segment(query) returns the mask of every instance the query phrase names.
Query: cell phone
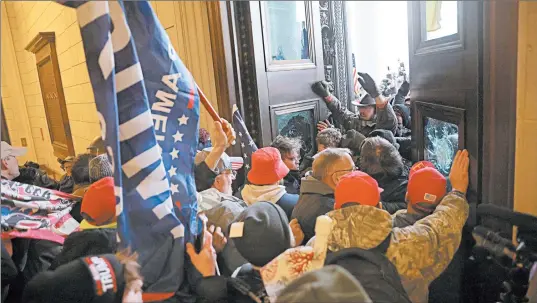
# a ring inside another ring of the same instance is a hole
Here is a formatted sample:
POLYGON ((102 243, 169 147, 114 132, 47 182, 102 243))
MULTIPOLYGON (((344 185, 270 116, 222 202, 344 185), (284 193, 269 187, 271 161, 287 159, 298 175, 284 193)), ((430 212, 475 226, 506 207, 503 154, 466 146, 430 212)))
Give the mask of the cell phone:
POLYGON ((204 235, 207 228, 207 217, 203 214, 198 214, 196 221, 197 226, 196 228, 197 234, 195 237, 194 243, 194 247, 197 253, 200 253, 203 247, 204 239, 204 235))

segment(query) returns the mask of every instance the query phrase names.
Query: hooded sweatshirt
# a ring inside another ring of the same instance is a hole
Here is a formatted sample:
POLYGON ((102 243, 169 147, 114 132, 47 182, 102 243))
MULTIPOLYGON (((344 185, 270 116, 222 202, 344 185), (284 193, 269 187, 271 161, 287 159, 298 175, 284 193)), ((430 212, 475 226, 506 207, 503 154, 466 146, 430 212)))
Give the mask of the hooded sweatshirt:
POLYGON ((332 211, 328 215, 336 222, 328 240, 328 250, 335 252, 347 248, 356 247, 368 250, 376 247, 389 236, 391 237, 386 256, 395 266, 401 278, 402 283, 412 302, 428 302, 428 286, 434 280, 447 268, 459 246, 461 241, 462 229, 468 217, 469 207, 465 197, 456 192, 451 192, 445 196, 432 214, 418 221, 413 225, 403 228, 393 227, 391 216, 388 212, 378 208, 367 206, 352 206, 332 211))
POLYGON ((258 185, 246 184, 241 192, 241 197, 249 206, 257 202, 265 201, 270 202, 279 206, 284 210, 286 214, 289 220, 294 208, 297 203, 299 196, 295 194, 290 194, 286 192, 285 186, 279 185, 258 185))
POLYGON ((248 205, 252 205, 253 203, 261 201, 265 201, 273 203, 277 203, 280 198, 286 193, 285 187, 280 185, 265 185, 257 186, 259 185, 246 184, 241 192, 242 198, 248 205))

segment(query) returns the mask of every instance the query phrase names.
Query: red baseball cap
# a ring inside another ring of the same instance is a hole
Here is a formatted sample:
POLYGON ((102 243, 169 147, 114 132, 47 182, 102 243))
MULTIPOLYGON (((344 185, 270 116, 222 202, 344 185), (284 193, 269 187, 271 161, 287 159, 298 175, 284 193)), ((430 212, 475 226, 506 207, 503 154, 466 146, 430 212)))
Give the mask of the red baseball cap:
POLYGON ((417 171, 423 168, 429 167, 431 168, 435 168, 434 164, 432 162, 426 161, 421 161, 416 163, 411 167, 411 168, 409 172, 409 178, 417 171))
POLYGON ((340 209, 345 203, 357 203, 361 205, 376 206, 380 203, 380 195, 383 191, 383 189, 379 187, 377 181, 366 173, 359 171, 355 171, 342 176, 336 187, 335 194, 335 202, 334 209, 340 209))
POLYGON ((276 183, 285 177, 289 173, 289 169, 282 160, 279 150, 273 147, 266 147, 257 150, 252 154, 251 169, 248 173, 248 181, 256 185, 267 185, 276 183))
POLYGON ((432 167, 424 166, 411 173, 410 175, 407 187, 407 201, 414 209, 428 212, 437 205, 446 193, 447 180, 439 171, 432 167), (427 207, 428 204, 434 207, 427 207))
POLYGON ((90 186, 84 195, 81 206, 81 214, 90 224, 98 226, 108 224, 116 221, 116 199, 114 191, 114 181, 113 177, 106 177, 97 181, 90 186))

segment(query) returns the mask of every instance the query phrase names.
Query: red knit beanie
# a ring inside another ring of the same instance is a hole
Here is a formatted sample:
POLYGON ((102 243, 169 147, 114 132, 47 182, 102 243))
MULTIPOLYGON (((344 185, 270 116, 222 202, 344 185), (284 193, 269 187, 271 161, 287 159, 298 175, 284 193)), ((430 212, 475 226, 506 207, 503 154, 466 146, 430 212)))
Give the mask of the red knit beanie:
POLYGON ((99 226, 111 223, 116 221, 116 199, 114 191, 114 181, 113 177, 106 177, 94 183, 87 190, 83 198, 81 208, 81 214, 90 224, 99 226))
POLYGON ((335 200, 334 209, 338 209, 347 203, 356 203, 361 205, 374 206, 376 207, 380 201, 380 193, 384 190, 378 187, 377 181, 366 173, 359 171, 355 171, 342 176, 336 187, 335 194, 335 200))

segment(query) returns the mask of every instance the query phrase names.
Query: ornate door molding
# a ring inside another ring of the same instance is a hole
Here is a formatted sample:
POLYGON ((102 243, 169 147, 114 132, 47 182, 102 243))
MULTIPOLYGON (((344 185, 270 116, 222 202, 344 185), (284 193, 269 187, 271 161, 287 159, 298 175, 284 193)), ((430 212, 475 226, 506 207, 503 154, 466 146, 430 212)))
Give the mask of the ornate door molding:
POLYGON ((340 101, 346 104, 350 102, 349 93, 350 95, 348 76, 349 71, 348 56, 346 41, 346 22, 345 5, 344 1, 319 1, 321 25, 325 80, 333 85, 333 93, 340 101))

